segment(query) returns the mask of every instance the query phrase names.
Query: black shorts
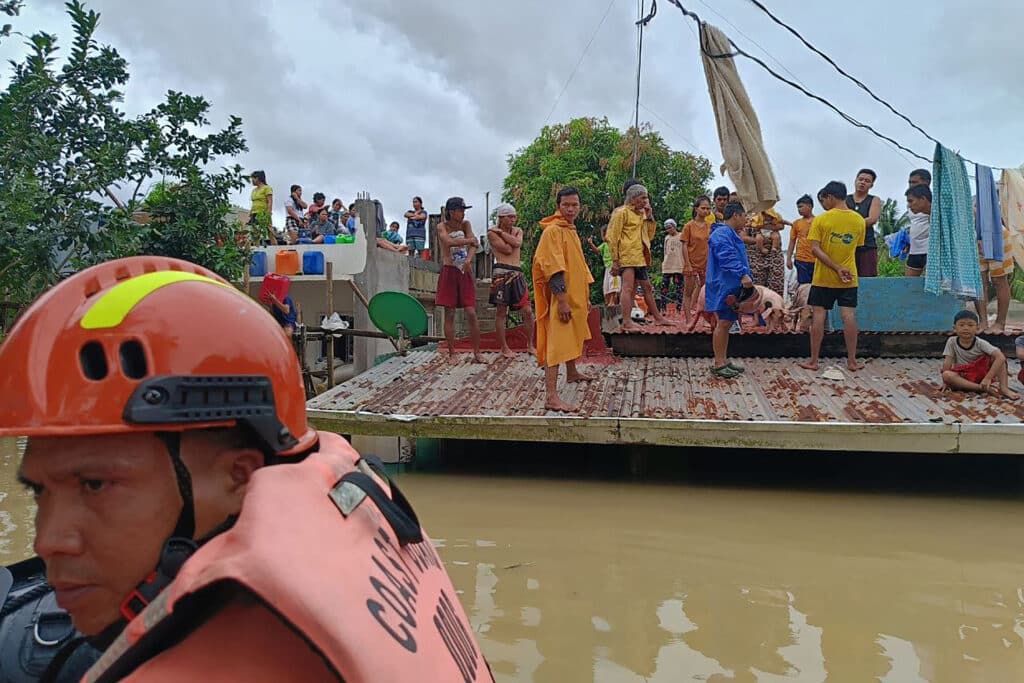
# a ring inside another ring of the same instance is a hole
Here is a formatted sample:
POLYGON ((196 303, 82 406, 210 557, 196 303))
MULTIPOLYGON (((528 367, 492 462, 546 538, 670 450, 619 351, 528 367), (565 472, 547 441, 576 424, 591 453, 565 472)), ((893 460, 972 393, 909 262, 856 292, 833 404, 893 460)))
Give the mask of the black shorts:
POLYGON ((641 267, 637 266, 632 266, 628 267, 624 267, 620 268, 620 276, 622 271, 633 269, 634 273, 634 278, 635 282, 649 281, 648 268, 645 266, 641 267))
POLYGON ((913 269, 922 270, 926 267, 927 259, 927 254, 918 254, 916 255, 908 255, 906 262, 906 266, 913 269))
POLYGON ((847 308, 856 308, 858 300, 858 287, 840 288, 836 288, 824 287, 812 285, 807 300, 808 305, 821 307, 831 311, 837 302, 840 307, 847 308))

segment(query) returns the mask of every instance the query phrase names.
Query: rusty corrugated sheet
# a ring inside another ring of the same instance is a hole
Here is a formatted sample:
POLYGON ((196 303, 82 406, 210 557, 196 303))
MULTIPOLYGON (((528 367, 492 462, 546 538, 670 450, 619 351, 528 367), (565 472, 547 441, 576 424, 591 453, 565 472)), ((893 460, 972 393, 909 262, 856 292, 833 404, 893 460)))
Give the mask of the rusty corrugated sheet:
MULTIPOLYGON (((865 423, 1024 423, 1024 402, 1013 402, 986 396, 942 392, 939 380, 940 361, 929 359, 871 359, 864 370, 850 374, 841 362, 825 361, 821 368, 837 367, 844 379, 831 380, 798 367, 795 359, 740 359, 747 369, 740 379, 729 381, 710 376, 708 359, 650 357, 628 358, 609 357, 595 362, 582 362, 581 367, 598 378, 591 384, 560 386, 564 399, 580 403, 583 412, 591 417, 819 422, 826 421, 865 423)), ((459 354, 453 362, 435 351, 415 351, 403 358, 398 356, 310 401, 309 409, 399 415, 544 416, 543 374, 532 357, 519 353, 513 361, 488 353, 488 365, 471 364, 469 354, 459 354)))

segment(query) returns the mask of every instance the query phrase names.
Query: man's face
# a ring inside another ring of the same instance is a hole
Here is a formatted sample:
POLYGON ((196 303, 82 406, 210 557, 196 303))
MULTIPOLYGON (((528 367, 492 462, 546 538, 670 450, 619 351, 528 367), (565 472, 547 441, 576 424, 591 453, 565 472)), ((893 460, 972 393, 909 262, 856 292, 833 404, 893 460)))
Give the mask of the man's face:
POLYGON ((558 204, 558 209, 562 216, 570 223, 574 223, 580 212, 580 197, 577 195, 570 195, 561 198, 558 204))
MULTIPOLYGON (((58 605, 70 612, 75 626, 86 635, 95 635, 120 618, 120 603, 156 568, 164 542, 172 533, 183 505, 165 443, 150 433, 80 437, 32 437, 18 476, 34 491, 37 503, 34 550, 46 563, 48 581, 55 588, 58 605)), ((196 538, 206 535, 230 516, 239 513, 250 475, 264 463, 260 451, 236 448, 196 431, 182 435, 181 456, 192 478, 196 538)))
POLYGON ((829 195, 825 195, 819 198, 825 210, 830 210, 834 208, 846 208, 845 200, 839 200, 833 196, 829 195))
POLYGON ((328 219, 328 212, 325 208, 319 212, 318 217, 319 221, 322 222, 326 222, 328 219))
POLYGON ((912 187, 920 185, 926 185, 929 184, 925 182, 924 179, 919 176, 915 175, 911 175, 908 180, 909 187, 912 187))
POLYGON ((422 209, 422 204, 418 199, 414 199, 412 203, 414 210, 418 211, 422 209))
POLYGON ((509 230, 515 226, 518 217, 514 214, 510 215, 506 215, 499 217, 499 223, 498 221, 499 228, 505 230, 509 230))
POLYGON ((917 214, 930 213, 931 205, 925 198, 912 195, 908 195, 907 200, 910 211, 917 214))
POLYGON ((858 192, 862 193, 866 193, 874 186, 874 180, 870 174, 864 173, 859 173, 856 179, 855 185, 858 192))
POLYGON ((343 207, 340 201, 336 201, 332 203, 332 210, 335 211, 341 211, 343 207))
POLYGON ((75 437, 32 437, 19 473, 37 496, 34 551, 46 562, 48 580, 55 589, 58 605, 69 612, 76 627, 86 635, 95 635, 119 618, 121 601, 156 568, 164 541, 171 535, 182 506, 170 458, 162 441, 150 434, 75 437))
POLYGON ((730 203, 738 203, 739 201, 739 197, 737 193, 734 192, 729 194, 728 201, 730 203))
POLYGON ((721 213, 724 209, 728 202, 728 195, 719 195, 714 198, 715 207, 717 212, 721 213))
POLYGON ((799 204, 797 208, 800 216, 804 218, 808 218, 811 216, 813 209, 813 205, 809 204, 799 204))
POLYGON ((303 192, 302 188, 297 188, 299 189, 296 189, 294 193, 293 193, 295 197, 301 197, 303 192))

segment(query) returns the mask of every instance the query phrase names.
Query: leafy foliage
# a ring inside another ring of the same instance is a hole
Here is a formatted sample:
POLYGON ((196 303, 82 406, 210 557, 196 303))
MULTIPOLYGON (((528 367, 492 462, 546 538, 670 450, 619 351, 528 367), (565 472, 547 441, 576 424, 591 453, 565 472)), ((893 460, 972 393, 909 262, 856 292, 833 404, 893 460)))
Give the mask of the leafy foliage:
MULTIPOLYGON (((240 276, 247 261, 246 247, 215 253, 212 235, 224 233, 228 194, 246 183, 239 166, 210 173, 205 168, 218 158, 246 150, 240 119, 232 116, 226 129, 205 135, 210 105, 202 98, 169 91, 164 102, 141 116, 130 118, 119 108, 129 76, 126 62, 114 48, 98 44, 94 37, 100 14, 86 9, 81 0, 73 0, 66 5, 75 35, 65 60, 58 61, 59 50, 55 36, 40 31, 27 38, 27 53, 21 61, 12 61, 9 83, 0 96, 0 298, 28 301, 68 273, 110 258, 145 253, 172 255, 190 259, 233 279, 240 276), (130 217, 139 207, 140 187, 155 177, 179 184, 174 206, 165 211, 161 225, 139 226, 130 217)), ((0 0, 0 11, 11 3, 0 0)))
POLYGON ((1011 296, 1015 301, 1024 302, 1024 270, 1022 270, 1020 266, 1015 264, 1014 271, 1010 278, 1011 296))
MULTIPOLYGON (((582 208, 577 224, 582 241, 592 235, 599 242, 600 230, 608 221, 613 209, 623 202, 621 187, 632 174, 633 130, 624 132, 610 125, 607 119, 579 118, 566 123, 544 127, 534 142, 508 157, 509 172, 504 184, 503 200, 516 206, 520 225, 524 230, 523 261, 530 264, 539 235, 538 221, 555 212, 555 195, 564 186, 574 186, 580 191, 582 208)), ((659 134, 645 124, 641 129, 636 173, 648 189, 658 223, 674 217, 681 225, 690 219, 693 200, 704 192, 712 176, 710 162, 705 158, 669 149, 659 134)), ((599 257, 584 246, 584 251, 596 280, 591 299, 598 303, 601 299, 601 274, 604 267, 599 257)), ((656 269, 662 257, 663 235, 659 232, 651 246, 656 269)))
MULTIPOLYGON (((22 0, 0 0, 0 13, 4 14, 10 17, 18 16, 23 5, 22 0)), ((9 37, 13 28, 10 23, 0 25, 0 38, 5 38, 9 37)))
POLYGON ((883 203, 877 227, 883 237, 890 234, 896 233, 910 225, 909 213, 905 210, 902 214, 898 214, 899 209, 896 200, 889 198, 883 203))
POLYGON ((888 249, 883 247, 878 250, 878 277, 905 277, 905 261, 898 258, 894 258, 889 255, 888 249))

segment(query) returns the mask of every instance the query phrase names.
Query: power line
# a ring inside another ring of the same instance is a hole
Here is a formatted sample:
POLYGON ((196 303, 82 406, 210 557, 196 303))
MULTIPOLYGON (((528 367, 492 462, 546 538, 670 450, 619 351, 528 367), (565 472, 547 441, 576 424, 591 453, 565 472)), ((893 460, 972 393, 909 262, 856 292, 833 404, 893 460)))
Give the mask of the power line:
POLYGON ((643 32, 647 25, 655 16, 657 12, 657 0, 652 0, 650 13, 644 16, 644 0, 639 0, 638 36, 637 74, 636 79, 636 93, 634 107, 634 137, 632 167, 632 176, 636 177, 636 168, 638 160, 640 131, 639 126, 640 94, 642 67, 643 43, 643 32))
POLYGON ((744 56, 757 64, 778 80, 799 91, 806 96, 822 103, 852 125, 867 130, 877 137, 888 142, 911 155, 926 162, 933 161, 904 146, 892 138, 879 132, 869 124, 863 123, 846 113, 824 98, 811 92, 801 85, 779 74, 759 58, 738 47, 734 41, 728 39, 733 52, 721 54, 711 54, 704 48, 704 23, 698 15, 683 7, 679 0, 668 0, 673 4, 687 17, 691 18, 697 23, 700 34, 700 48, 703 54, 711 59, 728 59, 737 56, 744 56))
MULTIPOLYGON (((757 47, 795 81, 803 86, 803 83, 796 74, 795 74, 770 52, 764 47, 750 36, 744 32, 725 15, 718 11, 714 7, 704 0, 699 1, 736 31, 740 35, 744 37, 757 47)), ((905 156, 895 147, 883 141, 880 141, 889 149, 899 156, 910 165, 914 163, 905 156)), ((687 25, 693 34, 693 28, 688 24, 687 25)), ((761 6, 763 10, 767 12, 765 8, 761 6)))
POLYGON ((652 110, 646 105, 641 103, 641 107, 650 114, 659 120, 664 125, 682 139, 686 143, 689 145, 692 150, 702 155, 710 160, 711 156, 704 151, 697 145, 690 140, 656 112, 652 110))
MULTIPOLYGON (((785 29, 799 40, 809 49, 821 57, 827 62, 840 74, 855 84, 877 102, 881 104, 894 114, 902 119, 929 140, 937 144, 942 144, 939 140, 932 136, 907 116, 878 96, 867 86, 861 81, 844 70, 830 57, 808 41, 795 29, 774 15, 770 10, 757 0, 748 0, 764 13, 774 22, 785 29)), ((976 163, 961 155, 965 161, 977 165, 976 163)))
POLYGON ((740 35, 744 37, 758 48, 784 71, 792 77, 795 81, 800 82, 800 79, 780 61, 765 48, 751 37, 746 34, 725 15, 703 0, 699 0, 703 5, 707 7, 710 11, 718 16, 731 27, 740 35))
POLYGON ((606 20, 616 0, 610 0, 610 1, 601 19, 585 47, 576 64, 573 70, 560 92, 552 106, 546 119, 544 125, 547 125, 561 99, 577 73, 594 41, 606 20))

